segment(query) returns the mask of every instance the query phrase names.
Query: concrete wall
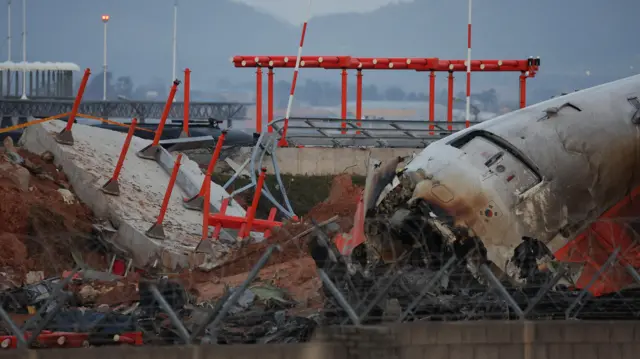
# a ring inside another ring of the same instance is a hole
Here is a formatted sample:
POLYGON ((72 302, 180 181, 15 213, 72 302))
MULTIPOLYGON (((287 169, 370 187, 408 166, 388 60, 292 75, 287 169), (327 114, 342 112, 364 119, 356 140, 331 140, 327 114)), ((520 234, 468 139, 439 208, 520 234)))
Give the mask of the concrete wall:
MULTIPOLYGON (((331 175, 343 173, 366 175, 368 159, 372 157, 383 162, 383 163, 398 156, 407 156, 414 152, 419 153, 422 149, 384 148, 366 148, 361 149, 357 148, 281 148, 277 150, 278 164, 282 173, 288 174, 313 175, 331 175)), ((269 166, 267 166, 269 172, 272 173, 271 162, 272 161, 268 160, 269 166)))
POLYGON ((352 327, 322 328, 315 332, 313 343, 273 345, 197 346, 141 347, 121 347, 24 351, 0 351, 0 357, 10 357, 24 359, 104 359, 108 358, 129 359, 242 359, 247 358, 274 359, 436 359, 640 359, 640 322, 584 322, 580 321, 530 322, 493 322, 427 323, 412 323, 395 326, 358 328, 352 327))
POLYGON ((461 322, 455 323, 419 322, 387 327, 361 329, 344 327, 331 330, 324 329, 316 333, 317 339, 331 343, 338 343, 346 349, 347 358, 446 359, 633 359, 640 358, 640 322, 588 322, 576 321, 506 322, 487 321, 483 322, 461 322))

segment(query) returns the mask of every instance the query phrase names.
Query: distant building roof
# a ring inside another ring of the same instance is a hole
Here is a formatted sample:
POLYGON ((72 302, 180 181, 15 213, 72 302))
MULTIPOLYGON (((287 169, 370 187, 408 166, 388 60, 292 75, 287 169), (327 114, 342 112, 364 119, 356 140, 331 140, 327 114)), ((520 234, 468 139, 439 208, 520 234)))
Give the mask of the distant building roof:
POLYGON ((45 71, 49 70, 56 71, 54 70, 65 71, 80 71, 80 67, 74 63, 64 62, 27 62, 25 67, 25 62, 11 62, 8 61, 4 62, 0 62, 0 70, 19 71, 24 71, 26 66, 26 71, 45 71))

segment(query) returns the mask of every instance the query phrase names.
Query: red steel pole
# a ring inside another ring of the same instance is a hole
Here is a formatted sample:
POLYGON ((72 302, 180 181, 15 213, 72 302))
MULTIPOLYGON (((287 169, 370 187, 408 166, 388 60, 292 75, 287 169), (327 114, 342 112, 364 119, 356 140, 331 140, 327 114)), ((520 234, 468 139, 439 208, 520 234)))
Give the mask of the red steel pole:
POLYGON ((179 153, 174 164, 168 186, 165 193, 159 214, 156 221, 145 233, 148 237, 161 240, 165 240, 165 235, 163 227, 163 222, 169 202, 171 195, 178 173, 182 156, 183 155, 179 153))
POLYGON ((274 85, 274 74, 273 67, 269 67, 268 76, 268 133, 272 133, 273 131, 271 124, 273 120, 274 112, 274 99, 273 95, 274 85))
MULTIPOLYGON (((215 166, 219 158, 221 151, 223 145, 227 134, 227 130, 223 130, 220 136, 218 137, 215 148, 210 159, 205 175, 205 177, 202 183, 199 193, 192 197, 188 199, 184 199, 184 204, 186 208, 196 210, 200 210, 200 201, 205 202, 208 207, 209 199, 206 195, 207 186, 211 187, 209 183, 213 174, 215 166)), ((203 212, 205 207, 202 207, 203 212)))
POLYGON ((129 127, 129 130, 120 154, 116 167, 113 174, 112 180, 117 181, 123 165, 129 147, 137 125, 137 119, 134 117, 129 127))
POLYGON ((250 235, 257 208, 261 195, 261 191, 263 187, 265 179, 266 173, 266 168, 262 168, 256 186, 253 199, 251 205, 248 210, 247 215, 247 221, 245 226, 241 231, 240 235, 240 239, 244 239, 246 236, 250 235))
POLYGON ((262 131, 262 89, 263 85, 262 78, 263 73, 261 67, 257 67, 256 74, 256 133, 261 133, 262 131))
POLYGON ((176 179, 178 174, 179 168, 181 164, 182 154, 178 154, 178 155, 174 164, 172 172, 169 183, 164 196, 160 212, 156 222, 158 224, 162 224, 168 205, 176 179))
POLYGON ((453 101, 454 81, 453 72, 449 70, 448 81, 448 114, 447 118, 448 126, 448 130, 451 131, 453 130, 452 121, 453 123, 453 101))
POLYGON ((202 233, 202 237, 201 241, 203 242, 207 240, 208 236, 210 208, 210 194, 211 178, 211 174, 208 172, 205 176, 201 192, 203 193, 204 201, 202 210, 203 214, 202 233))
MULTIPOLYGON (((362 117, 362 92, 363 80, 362 75, 363 77, 362 70, 358 68, 357 72, 357 76, 356 99, 356 119, 361 121, 362 117)), ((357 124, 358 128, 362 126, 362 123, 358 120, 357 124)))
POLYGON ((87 68, 84 73, 74 103, 66 125, 66 130, 71 131, 74 122, 81 102, 83 97, 84 92, 91 72, 89 68, 87 68))
POLYGON ((120 194, 118 181, 119 175, 123 166, 125 158, 127 153, 133 136, 136 129, 137 119, 133 118, 129 128, 128 132, 115 168, 111 179, 107 181, 101 189, 105 193, 118 196, 120 194))
MULTIPOLYGON (((435 84, 436 76, 435 71, 431 71, 429 76, 430 80, 429 87, 429 120, 430 124, 429 126, 429 130, 434 130, 435 128, 434 121, 435 123, 435 84)), ((430 132, 430 135, 434 135, 434 132, 430 132)))
MULTIPOLYGON (((226 138, 227 130, 223 130, 220 136, 218 137, 215 148, 207 168, 207 174, 210 178, 212 176, 214 169, 221 152, 222 147, 226 138)), ((204 195, 204 182, 201 188, 200 195, 204 195)))
POLYGON ((520 75, 519 87, 520 85, 520 108, 525 108, 526 106, 526 78, 527 78, 524 72, 520 75))
POLYGON ((342 120, 341 126, 342 130, 342 134, 346 134, 346 130, 347 126, 346 127, 347 109, 347 86, 348 76, 347 71, 344 67, 342 70, 342 80, 341 103, 341 116, 342 120))
POLYGON ((185 72, 184 77, 184 89, 183 112, 183 131, 186 136, 190 136, 189 133, 189 122, 190 114, 189 110, 190 102, 190 76, 191 72, 189 68, 186 68, 184 72, 185 72))
POLYGON ((161 117, 160 122, 156 130, 155 136, 153 142, 151 146, 154 147, 158 145, 165 125, 167 119, 172 105, 178 85, 180 84, 180 80, 174 80, 173 84, 171 88, 170 92, 161 117))

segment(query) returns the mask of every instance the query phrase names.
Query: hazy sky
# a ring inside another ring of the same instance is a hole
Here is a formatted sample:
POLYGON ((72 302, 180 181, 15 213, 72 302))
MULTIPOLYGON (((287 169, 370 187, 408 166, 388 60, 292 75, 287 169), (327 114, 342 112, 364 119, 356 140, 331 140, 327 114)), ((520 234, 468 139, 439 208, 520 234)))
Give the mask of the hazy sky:
MULTIPOLYGON (((236 0, 234 1, 245 3, 270 13, 278 17, 295 24, 302 23, 307 15, 309 0, 236 0)), ((406 2, 410 2, 413 0, 312 0, 311 10, 313 16, 335 13, 350 12, 365 12, 374 10, 380 7, 391 3, 406 2)))

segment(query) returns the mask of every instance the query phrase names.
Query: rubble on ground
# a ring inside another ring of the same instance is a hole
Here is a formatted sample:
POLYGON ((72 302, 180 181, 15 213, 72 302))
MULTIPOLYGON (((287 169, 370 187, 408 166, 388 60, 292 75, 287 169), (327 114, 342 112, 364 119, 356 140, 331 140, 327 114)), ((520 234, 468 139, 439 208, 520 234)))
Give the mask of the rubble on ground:
MULTIPOLYGON (((336 214, 342 214, 339 223, 348 230, 359 189, 351 184, 349 176, 336 178, 331 195, 300 221, 287 223, 269 239, 261 243, 248 243, 238 248, 228 262, 207 273, 199 270, 184 272, 168 282, 155 279, 160 277, 151 271, 132 271, 127 274, 112 274, 108 263, 115 248, 100 240, 103 227, 96 224, 90 210, 75 198, 63 172, 54 165, 51 152, 36 156, 6 143, 0 162, 0 199, 9 204, 0 208, 0 221, 7 223, 0 238, 6 249, 0 255, 0 301, 15 323, 33 321, 37 310, 54 315, 52 321, 44 327, 45 332, 66 331, 82 335, 84 346, 112 343, 115 336, 141 332, 144 343, 169 343, 180 340, 174 326, 169 323, 166 314, 150 296, 147 281, 158 282, 158 287, 169 286, 164 296, 187 327, 199 324, 194 321, 223 301, 246 279, 248 272, 269 246, 279 244, 282 251, 275 252, 257 278, 236 303, 216 332, 205 331, 204 340, 226 343, 282 343, 308 340, 317 323, 315 319, 324 302, 313 260, 309 255, 304 236, 291 240, 295 235, 308 234, 313 221, 325 221, 336 214), (64 289, 69 298, 56 297, 55 288, 80 262, 91 269, 76 275, 64 289)), ((0 328, 0 335, 12 335, 5 322, 0 328)))
POLYGON ((319 291, 321 284, 316 272, 307 243, 314 222, 321 223, 337 216, 336 222, 344 232, 350 229, 360 193, 362 189, 353 185, 349 175, 339 175, 334 178, 329 197, 323 202, 318 204, 297 222, 288 222, 271 237, 260 243, 249 243, 235 250, 226 263, 208 272, 198 271, 184 272, 181 277, 191 291, 199 298, 206 301, 221 297, 226 286, 237 286, 247 277, 248 273, 270 246, 276 244, 280 246, 281 250, 273 253, 265 266, 259 273, 259 281, 271 284, 287 291, 298 304, 297 309, 321 309, 323 298, 319 291))
MULTIPOLYGON (((89 209, 77 200, 62 171, 54 165, 51 152, 36 156, 17 148, 8 139, 0 153, 0 223, 6 224, 0 234, 0 304, 16 323, 30 323, 48 313, 52 320, 44 327, 45 333, 60 332, 76 333, 82 346, 114 344, 170 344, 182 342, 180 330, 172 323, 168 311, 174 312, 191 334, 202 328, 195 341, 206 343, 289 343, 309 340, 317 325, 350 323, 349 314, 318 275, 318 269, 324 271, 365 324, 375 324, 390 320, 449 320, 510 319, 518 316, 512 305, 526 309, 538 291, 556 273, 537 266, 537 260, 545 254, 537 251, 535 239, 524 240, 525 246, 515 250, 512 264, 520 282, 514 283, 507 278, 496 278, 504 293, 479 273, 491 264, 482 243, 470 233, 420 201, 410 201, 413 191, 406 178, 395 179, 396 186, 385 186, 395 176, 380 176, 366 203, 377 204, 367 208, 364 229, 368 240, 349 255, 345 257, 332 239, 334 235, 354 230, 354 217, 364 189, 353 184, 349 175, 335 176, 328 199, 314 207, 298 221, 286 222, 267 239, 258 243, 243 243, 234 249, 226 262, 208 271, 190 270, 172 274, 154 272, 151 268, 133 268, 121 263, 117 271, 111 258, 117 250, 101 240, 102 227, 97 224, 89 209), (217 325, 212 324, 223 305, 241 286, 259 259, 273 245, 280 246, 217 325), (58 294, 55 287, 81 263, 85 267, 58 294), (170 309, 153 297, 152 286, 157 287, 170 309)), ((598 311, 611 317, 611 312, 619 313, 620 319, 634 318, 639 306, 624 298, 637 296, 632 289, 621 295, 597 299, 608 301, 605 307, 593 298, 582 298, 579 318, 598 319, 598 311)), ((531 317, 554 318, 569 310, 582 293, 561 283, 539 298, 541 303, 528 313, 531 317)), ((4 322, 0 327, 0 335, 11 335, 10 328, 4 322)), ((38 344, 47 347, 61 345, 43 340, 38 344)))

